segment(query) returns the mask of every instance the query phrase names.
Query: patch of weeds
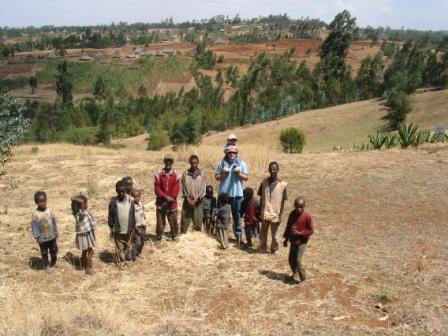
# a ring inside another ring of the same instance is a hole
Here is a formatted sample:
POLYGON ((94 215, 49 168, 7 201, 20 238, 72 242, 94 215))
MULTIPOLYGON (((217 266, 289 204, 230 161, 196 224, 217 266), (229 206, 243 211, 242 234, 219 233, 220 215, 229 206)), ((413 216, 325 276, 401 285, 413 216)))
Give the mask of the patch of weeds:
POLYGON ((34 145, 31 149, 31 153, 33 154, 37 154, 39 151, 39 147, 35 146, 34 145))
POLYGON ((106 148, 118 150, 119 149, 125 148, 125 145, 121 144, 105 144, 104 147, 106 148))
POLYGON ((98 184, 96 180, 90 175, 88 175, 87 178, 87 195, 89 198, 93 198, 97 196, 98 194, 98 184))
POLYGON ((385 303, 391 302, 396 296, 396 294, 392 291, 388 289, 382 289, 377 291, 372 294, 372 297, 375 301, 380 302, 384 304, 385 303))

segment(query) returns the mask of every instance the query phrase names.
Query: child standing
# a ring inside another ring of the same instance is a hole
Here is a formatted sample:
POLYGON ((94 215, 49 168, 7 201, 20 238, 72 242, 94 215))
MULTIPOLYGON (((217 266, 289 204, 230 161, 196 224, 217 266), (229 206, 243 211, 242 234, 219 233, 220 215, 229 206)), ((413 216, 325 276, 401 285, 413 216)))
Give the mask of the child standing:
POLYGON ((86 274, 90 275, 94 274, 92 258, 93 260, 94 249, 96 246, 96 237, 95 232, 96 228, 96 224, 92 216, 88 210, 88 200, 86 196, 82 195, 77 196, 72 198, 72 210, 76 220, 75 230, 76 232, 76 236, 75 240, 77 248, 82 251, 81 258, 81 266, 85 271, 86 274))
POLYGON ((305 199, 302 197, 297 197, 294 202, 294 210, 290 213, 285 231, 283 237, 285 238, 283 244, 286 248, 289 240, 291 242, 289 254, 289 263, 293 273, 291 277, 292 281, 298 281, 297 276, 303 283, 306 279, 306 274, 302 264, 302 260, 306 249, 309 238, 314 233, 314 225, 310 214, 304 211, 305 207, 305 199))
POLYGON ((253 198, 254 190, 251 188, 245 188, 243 191, 243 199, 240 212, 242 217, 244 218, 245 226, 245 233, 247 242, 246 245, 248 248, 252 248, 253 246, 252 238, 256 236, 259 224, 259 220, 260 210, 258 202, 253 198))
POLYGON ((132 261, 132 251, 131 244, 136 224, 134 204, 130 196, 126 194, 126 184, 121 180, 116 183, 116 188, 117 196, 112 198, 109 205, 108 216, 108 224, 115 242, 117 257, 117 262, 119 267, 127 267, 128 265, 127 261, 132 261))
POLYGON ((268 232, 270 228, 272 238, 271 242, 270 251, 274 255, 278 249, 278 240, 277 235, 278 229, 281 224, 283 213, 285 200, 287 200, 287 183, 278 177, 279 164, 274 161, 269 164, 268 172, 269 170, 269 177, 265 178, 260 185, 258 192, 260 197, 261 209, 261 220, 262 220, 260 236, 260 250, 263 254, 267 252, 268 232))
POLYGON ((135 213, 136 226, 134 242, 136 252, 136 256, 140 256, 142 259, 141 254, 145 243, 146 227, 146 222, 145 209, 141 200, 141 191, 137 189, 132 189, 131 195, 133 198, 135 213))
POLYGON ((217 230, 217 237, 219 242, 222 249, 227 249, 229 245, 228 238, 228 229, 231 213, 231 209, 228 198, 227 194, 221 193, 218 197, 218 203, 217 207, 214 212, 214 220, 216 224, 217 230))
POLYGON ((58 246, 57 245, 58 231, 55 217, 51 209, 47 208, 47 194, 43 191, 37 191, 34 195, 34 200, 37 206, 37 208, 32 215, 31 223, 33 235, 37 242, 38 242, 42 258, 43 267, 47 272, 51 272, 51 267, 55 266, 57 259, 58 246), (51 260, 49 263, 48 253, 50 253, 51 260))
POLYGON ((206 188, 206 193, 204 198, 203 199, 203 224, 207 233, 212 235, 214 231, 214 227, 212 227, 212 218, 213 212, 216 207, 216 199, 213 195, 213 188, 211 185, 207 185, 206 188))

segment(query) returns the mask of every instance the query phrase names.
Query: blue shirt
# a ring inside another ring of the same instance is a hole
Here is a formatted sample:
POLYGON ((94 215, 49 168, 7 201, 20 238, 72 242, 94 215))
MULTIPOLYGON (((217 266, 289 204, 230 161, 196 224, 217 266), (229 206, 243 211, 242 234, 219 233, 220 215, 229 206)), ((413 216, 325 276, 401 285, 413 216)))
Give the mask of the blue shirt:
POLYGON ((225 157, 216 167, 215 175, 220 175, 225 167, 229 168, 229 172, 224 179, 220 181, 219 190, 220 193, 226 193, 230 197, 243 197, 243 181, 239 178, 238 174, 234 171, 236 167, 240 167, 241 173, 248 176, 248 169, 246 163, 240 159, 237 158, 233 163, 228 162, 225 157))

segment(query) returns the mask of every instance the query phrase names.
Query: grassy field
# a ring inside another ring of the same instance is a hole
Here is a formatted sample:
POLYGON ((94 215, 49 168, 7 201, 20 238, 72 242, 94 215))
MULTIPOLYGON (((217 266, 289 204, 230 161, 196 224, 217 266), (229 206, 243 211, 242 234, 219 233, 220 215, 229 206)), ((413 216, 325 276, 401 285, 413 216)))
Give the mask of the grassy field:
MULTIPOLYGON (((142 85, 146 87, 148 91, 154 91, 160 81, 184 83, 188 83, 191 78, 189 71, 189 60, 178 57, 172 57, 165 59, 157 59, 154 57, 145 57, 131 62, 125 62, 105 60, 95 60, 87 62, 83 62, 79 61, 69 62, 68 72, 70 73, 75 93, 92 93, 96 81, 101 75, 106 83, 107 87, 111 90, 114 95, 122 96, 128 94, 135 94, 139 86, 142 85)), ((38 83, 54 83, 58 72, 57 68, 61 61, 59 60, 47 60, 43 62, 41 71, 37 73, 38 83)))
MULTIPOLYGON (((305 258, 310 280, 302 286, 288 284, 287 249, 282 247, 278 256, 265 255, 238 250, 232 243, 228 251, 220 251, 214 239, 202 233, 190 233, 179 243, 163 242, 159 245, 148 244, 141 259, 128 270, 120 271, 114 266, 114 247, 108 236, 106 220, 108 199, 114 195, 114 182, 123 175, 133 175, 137 186, 143 188, 150 235, 155 231, 152 178, 154 172, 160 167, 164 152, 147 152, 137 147, 115 150, 59 144, 18 147, 14 161, 7 166, 8 174, 0 179, 0 233, 3 238, 0 248, 0 325, 2 335, 296 335, 440 335, 448 333, 447 246, 448 222, 448 146, 432 145, 418 150, 286 155, 261 144, 257 147, 246 143, 241 152, 251 168, 249 186, 256 187, 266 173, 267 161, 275 159, 280 163, 281 177, 290 183, 287 211, 291 211, 291 199, 300 194, 305 196, 316 223, 316 234, 311 238, 305 258), (39 269, 40 261, 38 247, 31 234, 29 220, 33 207, 33 193, 40 188, 49 194, 48 204, 56 213, 60 229, 58 267, 49 275, 39 269), (99 225, 97 233, 99 244, 93 259, 98 274, 91 278, 77 269, 79 252, 74 245, 74 221, 70 211, 70 196, 78 192, 91 193, 90 207, 99 225)), ((177 151, 175 166, 180 172, 187 167, 186 157, 196 151, 202 159, 201 164, 208 177, 212 175, 214 163, 222 156, 222 136, 218 146, 207 145, 177 151)), ((249 139, 251 128, 238 130, 241 139, 249 139)))
MULTIPOLYGON (((369 134, 374 133, 378 130, 383 130, 386 124, 381 118, 387 113, 384 104, 384 100, 374 99, 322 109, 302 112, 283 119, 225 131, 204 138, 203 144, 212 146, 221 145, 226 135, 230 133, 237 133, 241 145, 259 145, 262 138, 262 148, 277 152, 280 146, 278 138, 281 130, 292 126, 300 129, 305 133, 306 141, 305 152, 325 152, 332 151, 335 146, 341 146, 346 150, 352 148, 354 143, 367 143, 369 134)), ((421 128, 433 129, 440 123, 448 127, 448 90, 443 90, 414 94, 412 98, 414 109, 407 117, 407 122, 416 123, 421 128)))

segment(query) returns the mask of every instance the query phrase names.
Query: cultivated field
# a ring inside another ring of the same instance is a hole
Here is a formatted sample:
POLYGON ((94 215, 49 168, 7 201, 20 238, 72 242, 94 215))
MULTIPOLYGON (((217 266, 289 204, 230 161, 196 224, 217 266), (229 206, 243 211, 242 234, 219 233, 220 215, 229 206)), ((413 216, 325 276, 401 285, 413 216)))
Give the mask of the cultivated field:
MULTIPOLYGON (((78 98, 92 94, 95 82, 99 76, 103 77, 111 91, 116 95, 137 94, 138 87, 142 85, 151 93, 164 94, 168 92, 178 92, 183 89, 188 90, 195 86, 194 80, 188 69, 195 45, 186 43, 172 43, 168 44, 150 44, 149 53, 153 55, 168 47, 177 53, 176 59, 152 58, 139 57, 141 59, 125 57, 143 46, 135 45, 127 45, 121 48, 91 49, 68 49, 65 57, 70 63, 70 71, 73 81, 73 89, 78 98), (89 61, 78 61, 84 55, 88 55, 93 59, 89 61), (121 59, 114 59, 113 54, 117 51, 121 54, 121 59), (96 60, 94 56, 99 52, 104 56, 96 60)), ((203 73, 215 77, 218 69, 224 70, 231 65, 235 65, 239 67, 242 74, 246 73, 252 57, 258 53, 265 52, 270 56, 278 55, 291 48, 295 48, 295 58, 298 63, 305 60, 308 66, 312 68, 319 62, 318 50, 322 42, 318 40, 282 40, 274 43, 244 44, 230 44, 210 46, 217 56, 224 56, 224 63, 215 65, 215 70, 204 70, 203 73)), ((56 96, 54 84, 57 76, 57 67, 64 58, 58 57, 54 59, 38 59, 32 64, 0 64, 0 79, 19 77, 37 76, 39 89, 32 95, 28 86, 11 91, 14 96, 23 99, 33 99, 53 101, 56 96)), ((380 51, 379 46, 366 41, 358 41, 351 44, 346 60, 351 66, 355 75, 359 68, 362 60, 368 56, 373 56, 380 51)), ((17 53, 17 59, 25 59, 30 56, 46 58, 48 51, 38 52, 25 52, 17 53)))
MULTIPOLYGON (((198 232, 190 233, 179 243, 163 242, 159 245, 148 244, 143 255, 130 269, 119 271, 114 265, 114 247, 108 236, 106 209, 117 179, 125 175, 133 176, 138 186, 143 188, 150 234, 155 232, 152 175, 161 166, 162 152, 147 152, 137 146, 117 150, 60 144, 19 147, 16 151, 16 157, 7 167, 8 175, 1 177, 0 212, 0 306, 0 335, 318 335, 448 335, 447 237, 448 233, 448 145, 433 145, 418 149, 363 152, 287 155, 270 146, 271 136, 266 130, 266 142, 257 144, 251 140, 257 127, 241 129, 236 131, 242 141, 241 154, 249 165, 251 177, 247 184, 255 188, 265 174, 268 162, 275 159, 280 163, 281 177, 289 183, 288 212, 294 196, 303 195, 308 199, 308 209, 314 216, 316 229, 304 258, 311 280, 300 286, 288 284, 287 249, 282 248, 277 256, 257 254, 236 249, 233 244, 227 252, 219 250, 214 239, 198 232), (58 267, 50 275, 40 270, 39 250, 30 230, 30 213, 34 209, 33 194, 38 189, 47 190, 49 205, 57 215, 60 230, 58 267), (79 252, 74 245, 74 220, 70 212, 70 196, 78 192, 91 193, 90 207, 99 225, 98 234, 99 245, 94 256, 95 276, 90 278, 77 268, 79 252)), ((221 156, 224 136, 215 135, 199 148, 182 150, 176 153, 175 167, 181 171, 187 167, 186 158, 193 151, 199 153, 203 169, 211 177, 214 164, 221 156)), ((315 112, 323 127, 330 124, 319 111, 315 112)), ((333 128, 336 135, 345 131, 333 128)))

